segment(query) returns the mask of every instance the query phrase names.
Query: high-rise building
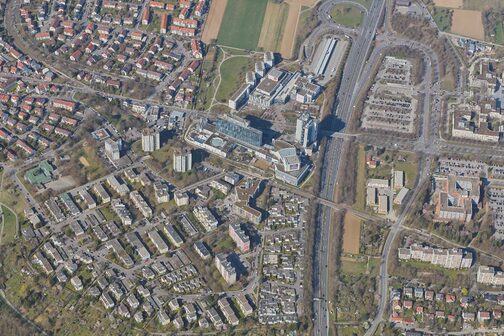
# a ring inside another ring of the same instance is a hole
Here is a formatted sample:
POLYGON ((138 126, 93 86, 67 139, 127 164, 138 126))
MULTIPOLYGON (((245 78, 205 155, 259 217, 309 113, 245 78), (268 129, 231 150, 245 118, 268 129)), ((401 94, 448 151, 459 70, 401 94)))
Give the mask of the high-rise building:
POLYGON ((243 254, 244 253, 249 252, 250 248, 250 240, 248 236, 246 234, 244 230, 242 230, 239 223, 234 223, 236 224, 231 224, 230 223, 228 232, 230 236, 237 245, 237 246, 243 254))
POLYGON ((154 130, 147 128, 143 130, 141 139, 142 145, 142 150, 146 152, 152 152, 159 149, 160 147, 160 135, 159 131, 154 130))
POLYGON ((184 173, 192 169, 192 153, 190 149, 179 149, 181 150, 176 150, 173 155, 173 167, 174 171, 184 173))
POLYGON ((227 259, 227 258, 224 254, 220 253, 215 256, 215 263, 216 267, 228 285, 231 285, 235 283, 237 279, 237 276, 235 268, 232 265, 227 259))
POLYGON ((216 127, 216 131, 236 140, 243 143, 258 147, 262 146, 263 142, 263 132, 254 128, 250 127, 249 121, 239 118, 232 118, 227 116, 222 118, 217 119, 215 123, 216 127))
POLYGON ((105 149, 105 153, 110 160, 113 161, 119 160, 121 156, 122 142, 121 138, 115 141, 110 139, 107 139, 104 145, 105 149))
POLYGON ((305 112, 297 119, 296 128, 295 138, 296 142, 300 144, 304 147, 308 147, 312 144, 317 141, 317 136, 318 124, 315 118, 311 117, 309 113, 305 112))

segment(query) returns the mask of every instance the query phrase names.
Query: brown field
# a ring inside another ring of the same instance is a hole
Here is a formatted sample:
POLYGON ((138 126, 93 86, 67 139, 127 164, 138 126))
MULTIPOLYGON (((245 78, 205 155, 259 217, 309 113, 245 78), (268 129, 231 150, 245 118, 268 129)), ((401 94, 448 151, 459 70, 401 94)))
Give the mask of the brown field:
POLYGON ((465 10, 459 9, 453 10, 451 31, 452 33, 477 39, 484 40, 485 35, 484 30, 482 19, 482 15, 480 11, 465 10))
POLYGON ((79 156, 79 160, 82 165, 86 167, 89 167, 90 166, 89 162, 85 157, 81 156, 80 158, 79 156))
POLYGON ((209 12, 202 35, 202 41, 208 44, 212 40, 217 38, 221 24, 224 15, 228 0, 212 0, 209 12))
POLYGON ((462 9, 464 5, 464 0, 434 0, 434 3, 436 7, 441 7, 452 8, 456 9, 457 8, 462 9))
POLYGON ((297 26, 302 5, 301 1, 295 0, 288 0, 289 8, 287 19, 285 24, 285 28, 280 49, 280 53, 286 58, 291 58, 293 51, 293 46, 295 42, 295 38, 297 29, 297 26))
POLYGON ((292 57, 300 13, 303 6, 313 7, 319 0, 285 0, 283 4, 277 4, 268 2, 259 40, 258 46, 267 51, 273 51, 281 53, 282 57, 287 59, 292 57), (285 5, 288 6, 286 11, 285 5))
POLYGON ((344 223, 343 246, 343 252, 351 254, 359 254, 360 244, 360 232, 361 220, 357 217, 349 213, 345 215, 344 223))
POLYGON ((267 51, 280 52, 280 44, 282 43, 283 33, 285 26, 285 22, 290 6, 286 4, 279 4, 268 1, 262 26, 260 37, 257 45, 267 51))

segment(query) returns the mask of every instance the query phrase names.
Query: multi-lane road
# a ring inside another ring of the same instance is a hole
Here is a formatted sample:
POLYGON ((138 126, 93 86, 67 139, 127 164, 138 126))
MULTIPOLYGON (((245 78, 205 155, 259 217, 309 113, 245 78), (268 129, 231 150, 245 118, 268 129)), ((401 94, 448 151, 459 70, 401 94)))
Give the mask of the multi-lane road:
MULTIPOLYGON (((339 91, 335 92, 336 98, 332 111, 334 123, 331 128, 343 133, 353 111, 353 104, 359 91, 357 84, 376 33, 379 21, 386 3, 381 0, 374 0, 361 26, 357 37, 353 39, 348 58, 344 68, 343 75, 339 91)), ((329 335, 328 277, 330 227, 332 220, 332 209, 322 205, 316 220, 313 268, 314 272, 313 279, 313 287, 314 299, 313 303, 314 319, 314 336, 329 335)), ((322 162, 321 181, 321 190, 320 197, 329 200, 333 200, 337 183, 337 178, 340 162, 340 158, 344 140, 340 138, 329 138, 327 144, 322 162)), ((327 7, 322 4, 319 10, 319 19, 323 22, 327 17, 327 7)))

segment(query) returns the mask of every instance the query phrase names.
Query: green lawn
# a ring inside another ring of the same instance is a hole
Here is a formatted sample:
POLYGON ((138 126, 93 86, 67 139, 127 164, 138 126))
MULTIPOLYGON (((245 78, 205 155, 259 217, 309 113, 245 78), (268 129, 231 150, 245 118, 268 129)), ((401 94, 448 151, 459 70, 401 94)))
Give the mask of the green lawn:
POLYGON ((342 258, 341 262, 342 270, 344 273, 355 274, 365 274, 367 269, 367 261, 359 261, 354 259, 342 258))
POLYGON ((353 5, 343 4, 338 4, 333 7, 331 12, 331 16, 334 22, 351 28, 355 28, 359 27, 363 19, 364 14, 361 9, 353 5))
POLYGON ((357 174, 355 183, 356 197, 355 208, 359 210, 364 210, 366 201, 365 189, 366 181, 366 171, 365 152, 363 146, 359 146, 358 150, 357 167, 357 174))
POLYGON ((216 96, 216 100, 220 102, 227 102, 230 97, 239 89, 241 85, 245 83, 245 75, 246 71, 253 69, 253 60, 247 57, 240 57, 234 57, 222 63, 220 70, 221 80, 216 96))
POLYGON ((343 336, 347 336, 362 335, 365 333, 365 329, 361 326, 357 325, 358 326, 346 325, 341 325, 343 326, 338 326, 338 335, 343 336))
POLYGON ((374 0, 354 0, 354 1, 363 5, 364 6, 369 9, 370 8, 373 1, 374 0))
POLYGON ((504 32, 503 25, 502 21, 496 24, 495 31, 495 43, 500 44, 504 44, 504 32))
POLYGON ((254 50, 257 46, 261 30, 266 7, 268 0, 230 0, 227 4, 223 20, 221 24, 218 36, 218 44, 243 49, 254 50))
POLYGON ((395 166, 395 170, 397 170, 404 171, 406 175, 406 179, 405 184, 407 188, 413 188, 418 172, 418 167, 416 162, 412 162, 408 161, 409 162, 396 162, 394 166, 395 166))
POLYGON ((451 26, 452 10, 447 8, 442 8, 434 7, 433 14, 432 12, 434 20, 441 31, 450 31, 451 26))
POLYGON ((341 269, 344 273, 351 274, 367 274, 373 276, 377 275, 379 270, 380 263, 380 259, 375 257, 371 257, 368 261, 367 257, 356 259, 358 258, 353 258, 343 257, 341 261, 341 269))
POLYGON ((427 262, 424 262, 416 260, 411 260, 407 261, 401 261, 400 264, 401 267, 410 268, 414 268, 421 272, 428 272, 428 271, 437 273, 442 274, 451 280, 455 280, 460 275, 466 276, 470 274, 467 270, 463 270, 447 269, 440 266, 431 264, 427 262))
POLYGON ((17 224, 15 214, 8 209, 6 207, 2 206, 3 216, 3 223, 4 227, 3 231, 2 240, 1 239, 2 244, 7 244, 13 241, 15 238, 17 234, 17 224))
POLYGON ((500 8, 504 7, 504 0, 464 0, 463 8, 465 9, 472 10, 477 10, 482 11, 487 10, 491 8, 500 8))

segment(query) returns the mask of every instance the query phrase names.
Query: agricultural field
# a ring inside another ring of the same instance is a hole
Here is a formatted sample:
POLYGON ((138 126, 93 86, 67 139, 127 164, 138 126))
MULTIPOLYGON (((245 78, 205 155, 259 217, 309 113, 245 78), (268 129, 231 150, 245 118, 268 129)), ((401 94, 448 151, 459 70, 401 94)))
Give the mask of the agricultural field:
POLYGON ((436 7, 455 8, 463 8, 464 4, 464 0, 434 0, 434 3, 436 7))
POLYGON ((331 16, 334 22, 350 28, 355 28, 359 27, 362 21, 364 16, 364 12, 359 8, 355 6, 351 5, 343 4, 338 4, 333 7, 331 12, 331 16))
POLYGON ((453 10, 452 19, 451 31, 452 33, 477 39, 483 40, 485 39, 485 35, 482 18, 482 14, 480 11, 457 9, 453 10), (472 24, 468 24, 469 21, 472 24))
POLYGON ((289 5, 285 3, 278 3, 268 2, 260 36, 258 44, 258 47, 268 51, 279 51, 282 44, 284 30, 289 11, 289 5))
MULTIPOLYGON (((217 44, 226 47, 247 50, 259 50, 279 52, 283 58, 292 58, 299 24, 303 12, 315 5, 316 0, 286 0, 280 3, 272 0, 221 0, 212 2, 207 22, 203 31, 202 40, 206 43, 210 43, 216 40, 217 44)), ((359 0, 366 4, 370 0, 359 0)))
POLYGON ((360 234, 361 220, 357 217, 348 212, 345 216, 344 223, 343 246, 343 252, 351 254, 359 254, 360 246, 360 234))
POLYGON ((213 0, 210 9, 205 25, 202 36, 202 41, 207 44, 211 43, 212 41, 218 37, 219 30, 222 22, 227 4, 228 0, 213 0))
POLYGON ((217 39, 219 44, 226 46, 244 49, 253 50, 257 47, 261 31, 263 20, 266 10, 268 0, 235 0, 228 2, 226 7, 223 19, 221 23, 217 39))
POLYGON ((449 8, 456 9, 464 9, 469 10, 484 11, 493 8, 504 8, 504 0, 433 0, 434 6, 439 7, 449 8))
POLYGON ((464 5, 463 6, 464 9, 473 10, 477 10, 482 11, 487 10, 493 8, 504 8, 504 0, 463 0, 464 5))
POLYGON ((279 52, 286 58, 291 58, 295 41, 296 33, 302 7, 302 0, 289 0, 289 8, 288 15, 284 24, 284 33, 282 37, 282 41, 281 46, 279 52))
POLYGON ((504 44, 504 33, 502 13, 501 12, 504 8, 504 0, 430 0, 428 2, 433 17, 440 30, 449 32, 463 36, 483 40, 500 44, 504 44))

